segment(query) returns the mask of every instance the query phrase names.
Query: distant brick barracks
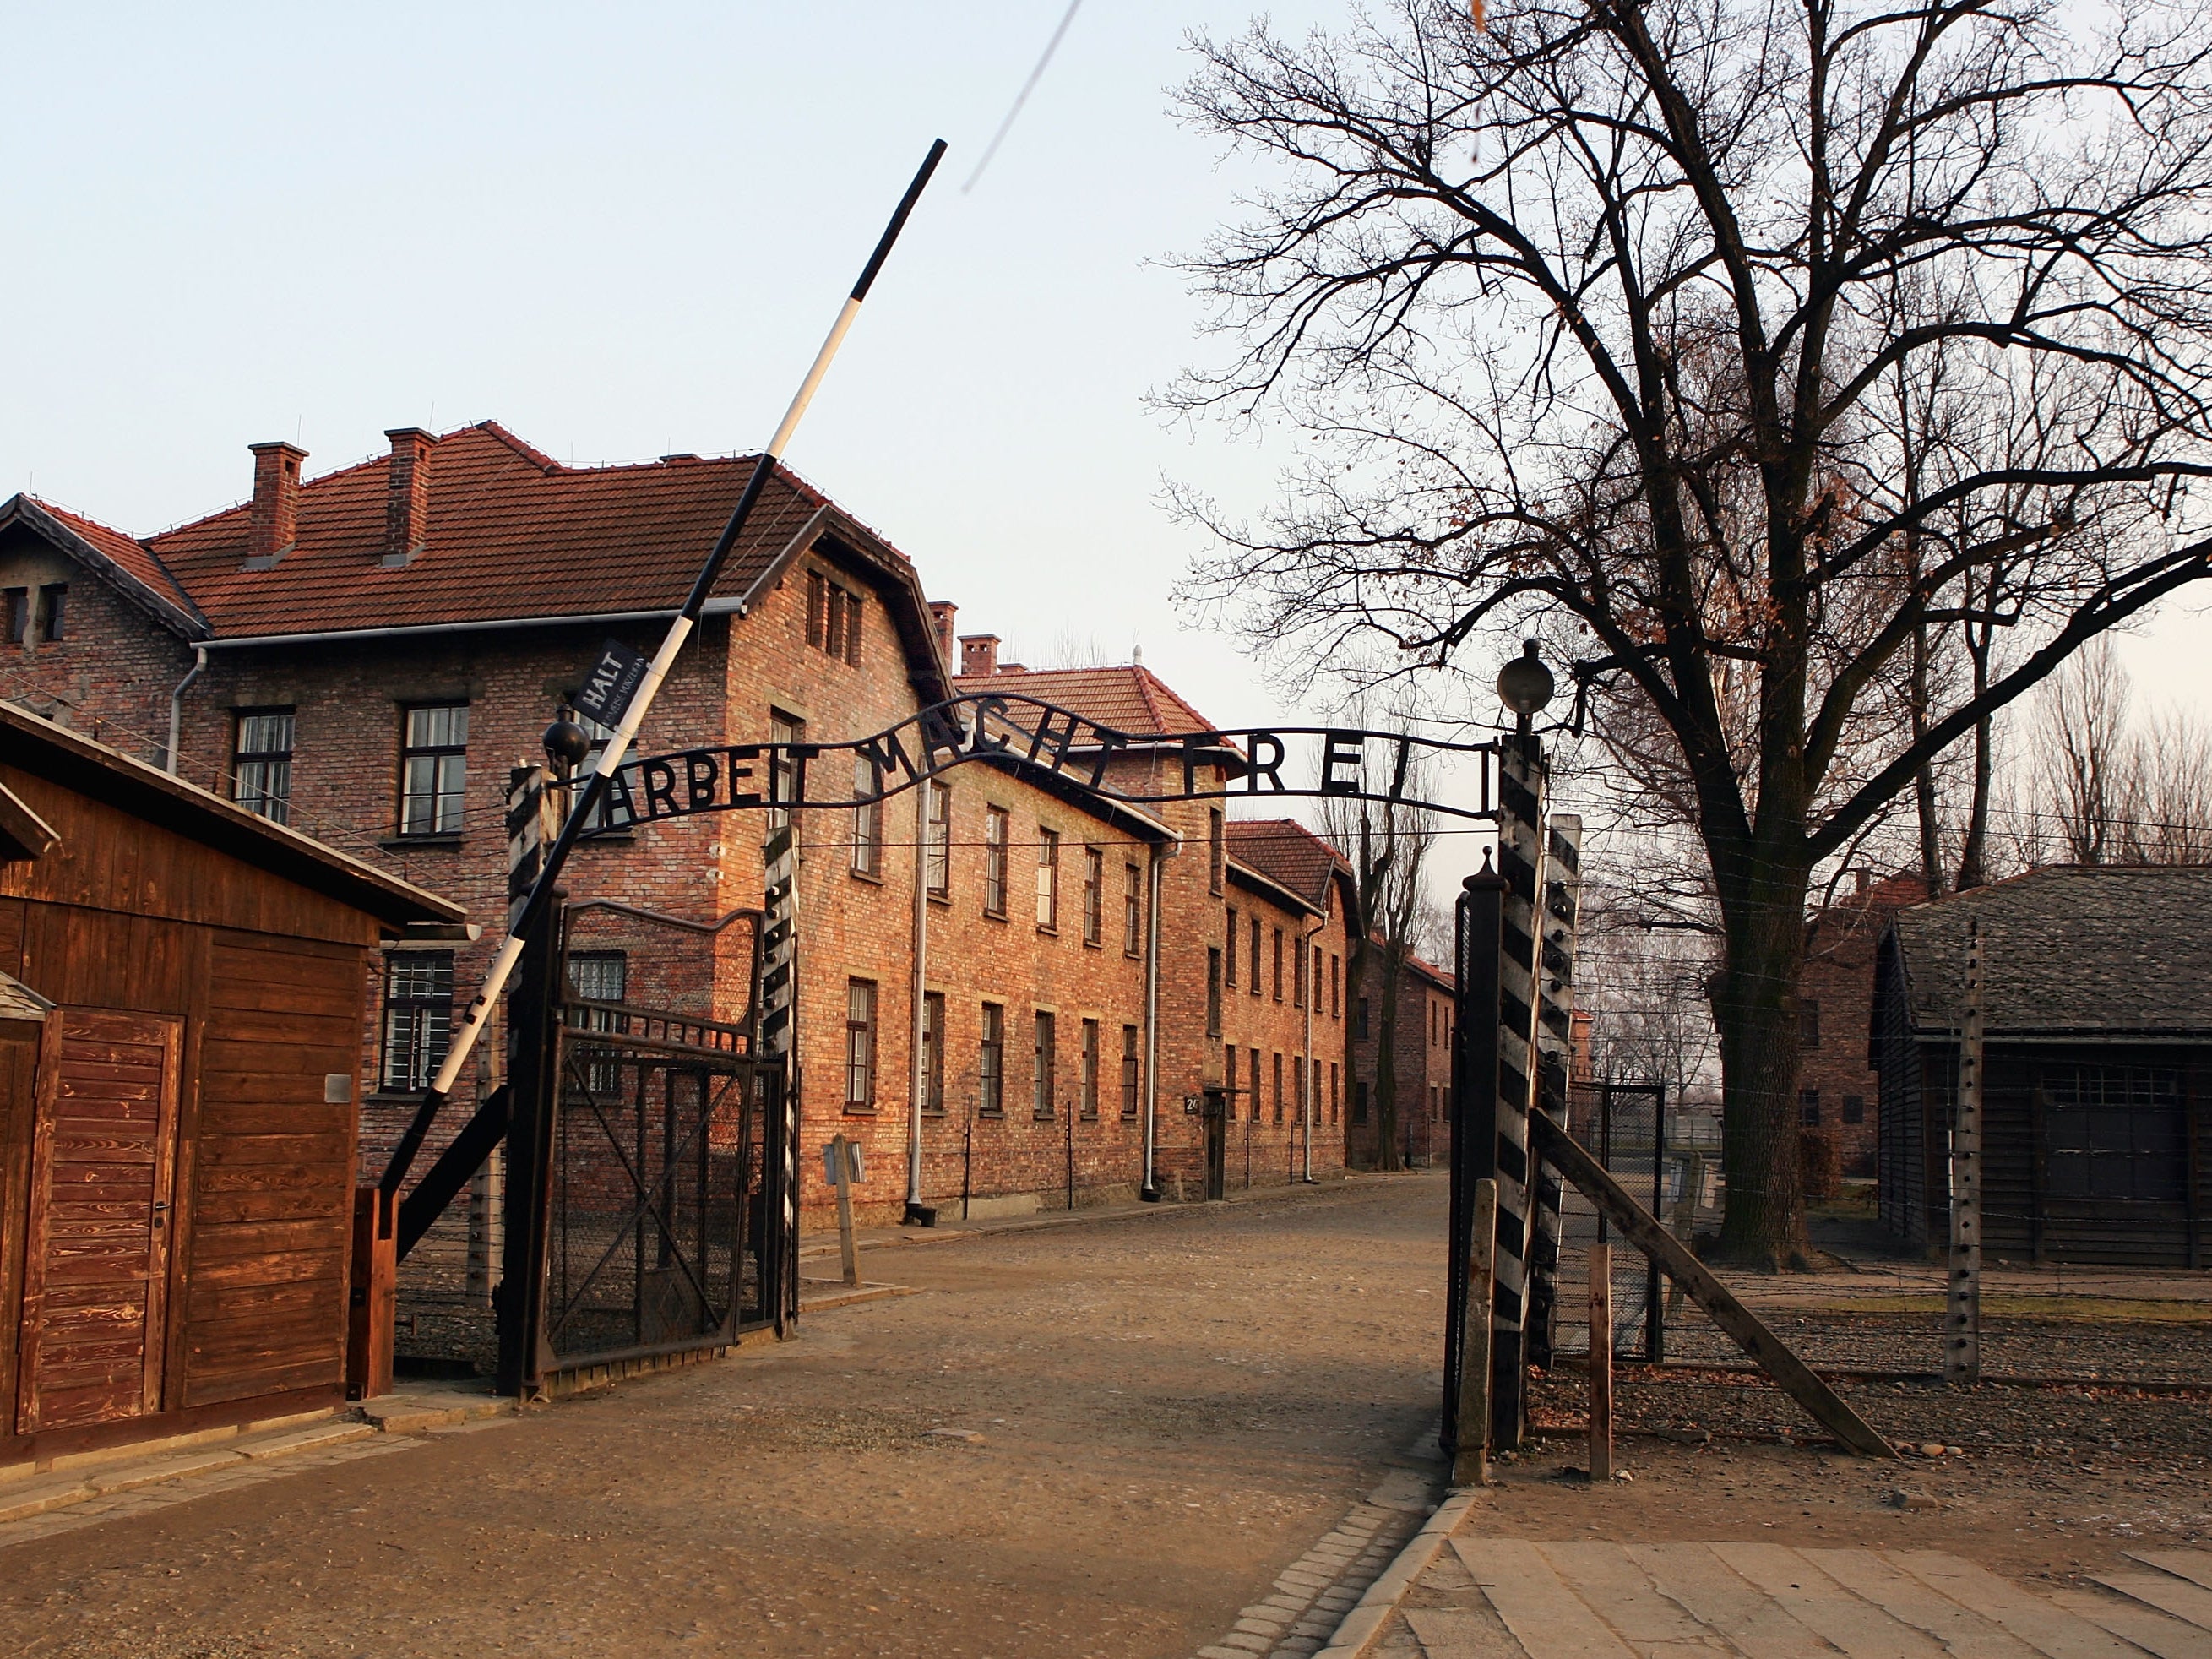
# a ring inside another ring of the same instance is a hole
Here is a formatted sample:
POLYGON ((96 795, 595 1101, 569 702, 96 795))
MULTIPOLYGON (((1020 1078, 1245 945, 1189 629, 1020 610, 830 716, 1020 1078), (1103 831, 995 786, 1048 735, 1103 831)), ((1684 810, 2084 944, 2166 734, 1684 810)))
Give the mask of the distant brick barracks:
MULTIPOLYGON (((650 651, 752 467, 750 459, 669 455, 651 465, 572 469, 489 422, 441 434, 393 429, 388 453, 307 482, 295 446, 255 444, 250 501, 143 539, 21 495, 0 506, 0 693, 465 905, 481 937, 402 939, 382 952, 362 1061, 361 1160, 371 1180, 410 1114, 495 943, 507 903, 503 792, 609 637, 650 651)), ((896 1218, 905 1194, 909 1115, 921 1112, 924 1202, 979 1215, 1130 1197, 1141 1178, 1143 1121, 1156 1123, 1158 1182, 1167 1199, 1338 1174, 1372 1069, 1355 1070, 1348 866, 1292 821, 1230 823, 1208 804, 1118 805, 1034 767, 972 765, 870 809, 800 814, 799 1060, 805 1206, 827 1205, 819 1146, 841 1132, 865 1146, 864 1218, 896 1218)), ((1181 732, 1210 724, 1141 665, 1043 672, 1000 661, 993 635, 956 636, 953 605, 928 601, 909 560, 799 477, 781 470, 638 738, 638 750, 868 735, 957 691, 991 687, 1036 696, 1121 732, 1181 732)), ((583 842, 565 880, 571 902, 598 899, 696 926, 763 902, 762 813, 623 824, 583 842)), ((1408 984, 1400 1119, 1416 1156, 1437 1148, 1443 978, 1423 965, 1408 984)), ((599 1001, 650 1000, 651 969, 604 951, 571 965, 599 1001)), ((1112 776, 1134 781, 1182 761, 1138 747, 1111 757, 1112 776)), ((449 1133, 497 1067, 496 1042, 441 1127, 449 1133)))

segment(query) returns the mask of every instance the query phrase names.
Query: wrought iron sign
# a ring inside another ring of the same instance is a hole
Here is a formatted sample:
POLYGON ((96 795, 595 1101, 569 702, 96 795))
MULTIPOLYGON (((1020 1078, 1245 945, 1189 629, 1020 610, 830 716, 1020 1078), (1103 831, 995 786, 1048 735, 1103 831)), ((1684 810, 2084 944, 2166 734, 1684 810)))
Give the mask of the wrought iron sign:
POLYGON ((713 811, 795 807, 852 809, 884 800, 970 761, 1051 774, 1108 800, 1139 806, 1179 801, 1328 796, 1411 805, 1465 819, 1497 817, 1497 742, 1457 743, 1401 732, 1330 726, 1291 726, 1144 733, 1125 732, 1044 701, 1015 694, 970 693, 929 707, 882 733, 843 742, 728 744, 640 757, 621 764, 608 782, 609 822, 623 826, 713 811), (1147 773, 1114 764, 1125 757, 1152 760, 1147 773))

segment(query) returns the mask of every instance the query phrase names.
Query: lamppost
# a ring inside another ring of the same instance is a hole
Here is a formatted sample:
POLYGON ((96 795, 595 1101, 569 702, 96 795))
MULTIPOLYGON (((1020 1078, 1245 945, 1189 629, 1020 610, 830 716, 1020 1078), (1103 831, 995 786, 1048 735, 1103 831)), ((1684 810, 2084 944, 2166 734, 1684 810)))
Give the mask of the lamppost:
POLYGON ((1532 639, 1525 641, 1522 657, 1509 660, 1500 670, 1495 684, 1501 702, 1516 716, 1516 735, 1525 744, 1531 738, 1533 717, 1548 705, 1555 689, 1554 677, 1539 657, 1539 642, 1532 639))

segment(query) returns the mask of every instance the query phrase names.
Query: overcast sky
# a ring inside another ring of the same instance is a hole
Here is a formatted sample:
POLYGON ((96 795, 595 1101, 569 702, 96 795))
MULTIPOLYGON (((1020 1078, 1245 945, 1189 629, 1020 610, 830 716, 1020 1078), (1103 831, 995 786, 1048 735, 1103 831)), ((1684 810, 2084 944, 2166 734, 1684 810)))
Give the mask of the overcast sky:
MULTIPOLYGON (((933 137, 953 148, 787 459, 915 560, 930 595, 958 602, 963 631, 996 631, 1033 665, 1073 644, 1125 660, 1131 646, 1217 723, 1258 721, 1282 711, 1237 645, 1176 615, 1168 592, 1201 543, 1161 509, 1163 478, 1184 478, 1231 502, 1258 503, 1281 455, 1166 427, 1142 402, 1201 348, 1181 277, 1149 262, 1191 248, 1230 212, 1239 179, 1168 113, 1168 88, 1188 74, 1185 31, 1239 27, 1252 0, 1088 0, 1004 148, 971 195, 959 190, 1065 9, 1065 0, 970 0, 963 5, 486 5, 455 0, 436 6, 19 5, 10 9, 0 193, 14 234, 0 280, 9 374, 0 410, 0 495, 24 488, 141 535, 225 505, 248 492, 251 441, 295 439, 317 474, 384 450, 383 428, 496 419, 559 459, 581 465, 754 448, 764 441, 883 221, 933 137)), ((2212 678, 2199 616, 2173 614, 2127 651, 2145 696, 2203 704, 2212 678)), ((1291 0, 1269 8, 1279 26, 1345 15, 1344 0, 1291 0)))

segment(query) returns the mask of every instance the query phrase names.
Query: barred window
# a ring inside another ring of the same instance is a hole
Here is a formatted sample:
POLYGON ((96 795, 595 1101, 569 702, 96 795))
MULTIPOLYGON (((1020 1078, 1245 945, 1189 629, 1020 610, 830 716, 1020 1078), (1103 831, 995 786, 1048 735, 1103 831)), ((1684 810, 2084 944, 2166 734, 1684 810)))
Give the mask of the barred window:
POLYGON ((1222 951, 1217 947, 1209 947, 1207 956, 1206 1002, 1206 1035, 1218 1037, 1222 1032, 1222 951))
POLYGON ((1209 809, 1209 890, 1217 896, 1224 890, 1225 867, 1225 836, 1224 813, 1218 809, 1209 809))
POLYGON ((1341 1016, 1340 957, 1333 952, 1329 957, 1329 986, 1331 1019, 1340 1019, 1341 1016))
POLYGON ((295 732, 295 712, 289 708, 240 711, 236 716, 233 765, 234 796, 240 806, 278 823, 288 823, 295 732))
POLYGON ((1799 1004, 1799 1029, 1801 1047, 1808 1049, 1818 1048, 1820 1042, 1820 1001, 1815 998, 1802 998, 1799 1004))
POLYGON ((951 785, 933 780, 923 787, 927 790, 927 879, 928 894, 942 899, 949 896, 949 883, 951 807, 951 785))
MULTIPOLYGON (((568 975, 575 996, 586 1001, 621 1003, 627 1000, 627 954, 619 951, 571 952, 568 958, 568 975)), ((588 1089, 596 1096, 611 1096, 622 1087, 622 1068, 618 1059, 593 1058, 586 1071, 588 1089)), ((584 1030, 612 1031, 617 1017, 611 1009, 594 1009, 586 1012, 584 1030)))
POLYGON ((1133 1119, 1139 1115, 1140 1075, 1139 1039, 1139 1026, 1126 1024, 1122 1029, 1121 1080, 1121 1115, 1126 1119, 1133 1119))
POLYGON ((1098 1094, 1100 1055, 1100 1025, 1098 1020, 1087 1018, 1081 1022, 1081 1040, 1079 1093, 1080 1115, 1086 1120, 1097 1119, 1099 1109, 1098 1094))
POLYGON ((943 993, 930 992, 924 994, 922 1036, 923 1054, 923 1110, 926 1115, 941 1115, 945 1109, 944 1085, 944 1054, 946 1004, 943 993))
POLYGON ((1333 1126, 1339 1122, 1340 1074, 1339 1062, 1332 1061, 1329 1066, 1328 1108, 1328 1121, 1333 1126))
POLYGON ((1054 1115, 1056 1091, 1056 1017, 1048 1012, 1036 1012, 1032 1084, 1034 1117, 1047 1120, 1054 1115))
POLYGON ((988 1117, 1003 1115, 1004 1008, 1000 1004, 982 1003, 978 1059, 978 1113, 988 1117))
POLYGON ((1139 955, 1142 949, 1142 925, 1141 878, 1139 866, 1133 863, 1125 865, 1124 923, 1124 954, 1133 957, 1139 955))
POLYGON ((1815 1089, 1803 1089, 1799 1091, 1800 1120, 1802 1127, 1818 1127, 1821 1122, 1821 1103, 1820 1090, 1815 1089))
POLYGON ((1233 906, 1226 908, 1226 915, 1224 985, 1233 990, 1237 984, 1238 914, 1233 906))
POLYGON ((881 878, 883 857, 883 829, 880 781, 876 763, 866 754, 854 754, 854 799, 862 804, 853 809, 854 831, 852 868, 856 874, 870 878, 881 878))
POLYGON ((1060 832, 1041 826, 1038 832, 1036 926, 1042 931, 1057 930, 1060 832))
POLYGON ((412 707, 404 710, 400 831, 403 836, 453 835, 462 830, 469 712, 466 702, 412 707))
POLYGON ((2190 1163, 2180 1074, 2175 1069, 2138 1066, 2066 1065, 2046 1066, 2043 1072, 2044 1127, 2050 1193, 2053 1197, 2183 1202, 2190 1163))
POLYGON ((989 805, 986 817, 985 857, 983 910, 988 915, 1004 917, 1007 906, 1007 879, 1011 817, 1006 809, 989 805))
POLYGON ((854 979, 848 981, 846 1062, 847 1085, 845 1105, 847 1111, 867 1111, 874 1109, 877 1066, 876 1028, 877 986, 873 981, 854 979))
POLYGON ((1232 1042, 1224 1045, 1224 1115, 1227 1121, 1234 1121, 1237 1115, 1237 1104, 1238 1067, 1238 1051, 1236 1045, 1232 1042))
POLYGON ((1279 1051, 1272 1054, 1273 1109, 1273 1121, 1279 1126, 1284 1121, 1284 1078, 1283 1056, 1279 1051))
POLYGON ((381 1086, 387 1092, 415 1092, 427 1088, 446 1055, 451 1034, 453 992, 453 952, 449 951, 393 952, 386 956, 381 1086))
POLYGON ((1284 977, 1283 974, 1285 935, 1283 928, 1276 927, 1272 930, 1273 953, 1272 957, 1272 981, 1273 1000, 1279 1003, 1284 1000, 1284 977))
POLYGON ((1249 992, 1255 998, 1262 994, 1261 957, 1262 922, 1255 915, 1249 921, 1249 992))
POLYGON ((1085 945, 1095 946, 1101 945, 1103 935, 1103 854, 1100 848, 1091 847, 1085 849, 1085 882, 1083 938, 1085 945))
POLYGON ((807 641, 809 645, 848 664, 857 666, 860 660, 863 599, 816 570, 807 573, 807 641))

